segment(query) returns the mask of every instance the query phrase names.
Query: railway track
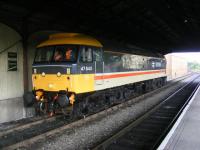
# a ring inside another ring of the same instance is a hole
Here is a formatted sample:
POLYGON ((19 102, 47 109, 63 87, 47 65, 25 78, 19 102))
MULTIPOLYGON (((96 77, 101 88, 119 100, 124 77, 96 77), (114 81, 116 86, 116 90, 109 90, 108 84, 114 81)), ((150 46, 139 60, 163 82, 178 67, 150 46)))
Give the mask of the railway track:
POLYGON ((145 150, 156 149, 159 145, 162 140, 166 135, 181 113, 199 86, 200 79, 199 75, 196 79, 184 86, 177 91, 176 91, 166 99, 159 104, 141 117, 131 123, 115 133, 115 134, 99 143, 91 149, 98 150, 102 149, 106 149, 113 150, 111 149, 119 150, 121 149, 126 150, 124 149, 130 150, 128 149, 134 150, 132 149, 141 150, 139 149, 145 150))
MULTIPOLYGON (((33 122, 30 122, 26 124, 20 125, 10 129, 0 132, 0 148, 7 149, 16 149, 20 147, 27 147, 41 139, 43 140, 49 137, 50 136, 54 136, 55 134, 59 134, 63 132, 64 130, 81 125, 88 121, 95 120, 95 118, 100 117, 98 116, 103 116, 118 110, 119 109, 126 106, 131 105, 143 98, 146 97, 150 96, 151 94, 159 91, 170 86, 171 85, 166 85, 165 87, 161 88, 133 99, 118 105, 112 107, 95 114, 89 116, 83 119, 78 120, 73 122, 68 120, 63 119, 63 116, 57 116, 50 118, 40 119, 33 122)), ((183 78, 179 80, 183 80, 185 78, 183 78)), ((176 83, 171 83, 173 84, 177 83, 175 82, 176 83)))
POLYGON ((63 116, 54 116, 54 117, 42 119, 34 122, 32 122, 18 126, 14 128, 12 128, 8 130, 6 130, 0 133, 0 149, 2 148, 24 140, 41 134, 49 131, 66 124, 70 122, 69 121, 64 119, 63 120, 63 116))
MULTIPOLYGON (((26 129, 27 128, 29 128, 35 125, 37 125, 43 123, 52 121, 59 117, 60 117, 60 115, 58 116, 54 116, 50 118, 47 116, 38 117, 34 117, 29 119, 30 118, 26 119, 23 119, 19 121, 10 123, 10 126, 12 126, 5 129, 1 129, 0 134, 0 138, 14 132, 26 129)), ((6 125, 5 123, 4 127, 6 125)), ((8 125, 9 127, 9 124, 8 125)))
POLYGON ((50 118, 46 115, 42 116, 36 116, 28 118, 24 118, 19 120, 12 121, 3 123, 0 124, 0 134, 5 131, 20 127, 21 126, 34 122, 36 122, 40 120, 42 120, 48 118, 50 118))

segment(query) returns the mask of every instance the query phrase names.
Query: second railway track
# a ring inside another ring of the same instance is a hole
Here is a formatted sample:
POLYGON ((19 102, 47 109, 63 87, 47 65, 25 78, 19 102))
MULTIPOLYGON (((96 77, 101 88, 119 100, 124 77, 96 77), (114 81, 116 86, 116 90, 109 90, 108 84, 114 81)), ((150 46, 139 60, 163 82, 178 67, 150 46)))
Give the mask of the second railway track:
POLYGON ((116 150, 125 149, 129 150, 127 149, 145 150, 156 149, 157 147, 170 129, 182 111, 193 95, 198 87, 199 87, 200 77, 199 75, 197 78, 183 87, 177 91, 176 91, 170 96, 161 103, 159 104, 144 115, 123 128, 110 137, 104 140, 100 143, 96 145, 93 149, 98 150, 103 149, 116 150))

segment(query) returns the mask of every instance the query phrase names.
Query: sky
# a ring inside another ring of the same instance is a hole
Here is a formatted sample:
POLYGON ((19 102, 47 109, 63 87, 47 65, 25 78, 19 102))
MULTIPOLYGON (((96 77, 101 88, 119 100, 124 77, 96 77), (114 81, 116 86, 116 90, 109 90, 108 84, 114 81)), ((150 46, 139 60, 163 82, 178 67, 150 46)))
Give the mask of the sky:
POLYGON ((200 63, 200 52, 198 53, 196 53, 192 52, 194 53, 188 52, 186 53, 172 53, 173 55, 178 56, 184 58, 189 62, 196 62, 200 63))

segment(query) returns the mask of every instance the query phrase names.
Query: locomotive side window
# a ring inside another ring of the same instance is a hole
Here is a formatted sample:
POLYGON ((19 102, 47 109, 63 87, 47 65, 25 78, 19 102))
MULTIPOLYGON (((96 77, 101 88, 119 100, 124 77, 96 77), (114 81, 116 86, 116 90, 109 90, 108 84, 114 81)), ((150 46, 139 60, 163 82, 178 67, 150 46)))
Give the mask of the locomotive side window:
POLYGON ((88 47, 82 47, 80 54, 80 58, 81 62, 92 62, 92 48, 88 47))
POLYGON ((155 64, 156 68, 161 68, 161 62, 156 62, 155 64))
POLYGON ((151 69, 161 69, 165 67, 164 62, 164 61, 160 59, 156 59, 154 58, 149 60, 151 67, 151 69))
POLYGON ((104 68, 106 73, 113 72, 121 71, 123 66, 122 61, 122 55, 124 55, 120 53, 116 53, 108 51, 104 51, 104 56, 105 68, 104 68))
POLYGON ((163 58, 161 61, 162 68, 163 70, 166 66, 166 62, 163 58))

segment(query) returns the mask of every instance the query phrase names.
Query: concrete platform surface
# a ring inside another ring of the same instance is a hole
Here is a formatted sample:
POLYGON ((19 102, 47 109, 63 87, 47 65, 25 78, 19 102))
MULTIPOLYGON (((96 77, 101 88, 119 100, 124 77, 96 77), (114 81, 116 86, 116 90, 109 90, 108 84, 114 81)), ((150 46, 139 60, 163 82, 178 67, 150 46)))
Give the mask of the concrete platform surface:
POLYGON ((168 134, 159 147, 158 150, 200 150, 200 86, 187 106, 186 107, 173 127, 168 134))

